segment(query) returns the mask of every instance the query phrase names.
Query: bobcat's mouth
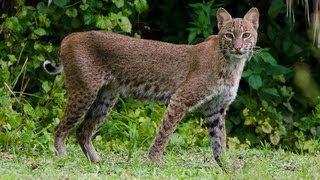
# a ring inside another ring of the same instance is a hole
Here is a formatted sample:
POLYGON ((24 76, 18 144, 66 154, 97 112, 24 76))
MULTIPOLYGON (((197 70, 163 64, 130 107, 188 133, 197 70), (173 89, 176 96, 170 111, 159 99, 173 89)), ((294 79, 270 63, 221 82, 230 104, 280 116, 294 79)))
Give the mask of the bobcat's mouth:
POLYGON ((232 51, 230 51, 226 54, 232 59, 242 59, 247 57, 248 56, 248 52, 244 52, 240 53, 242 52, 232 51))
POLYGON ((229 49, 225 49, 224 53, 228 58, 235 59, 244 59, 249 57, 250 52, 251 51, 243 48, 239 49, 231 48, 229 49))
POLYGON ((232 53, 231 56, 237 58, 242 58, 246 56, 246 54, 234 53, 232 53))
POLYGON ((234 49, 230 51, 230 55, 236 58, 241 58, 246 57, 249 53, 249 51, 248 50, 240 49, 236 49, 238 50, 234 49))

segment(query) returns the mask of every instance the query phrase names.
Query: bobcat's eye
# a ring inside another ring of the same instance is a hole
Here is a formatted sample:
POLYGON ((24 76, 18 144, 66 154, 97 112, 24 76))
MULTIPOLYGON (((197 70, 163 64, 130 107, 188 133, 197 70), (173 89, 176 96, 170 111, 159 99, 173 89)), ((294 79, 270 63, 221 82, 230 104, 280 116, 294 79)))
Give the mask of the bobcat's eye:
POLYGON ((225 36, 227 39, 233 39, 234 35, 231 33, 226 33, 225 36))
POLYGON ((250 33, 243 33, 242 38, 248 38, 252 35, 250 33))

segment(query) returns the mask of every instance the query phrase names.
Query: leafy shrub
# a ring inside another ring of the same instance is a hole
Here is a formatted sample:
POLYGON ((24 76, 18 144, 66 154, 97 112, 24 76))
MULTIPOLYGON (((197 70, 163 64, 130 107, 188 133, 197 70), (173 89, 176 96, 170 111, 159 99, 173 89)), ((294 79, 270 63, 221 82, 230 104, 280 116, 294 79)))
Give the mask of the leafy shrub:
POLYGON ((53 83, 46 81, 42 84, 42 88, 37 93, 31 94, 27 94, 24 92, 19 92, 13 91, 9 85, 5 83, 5 87, 0 88, 0 109, 1 107, 0 116, 1 120, 0 123, 0 139, 1 149, 6 151, 31 150, 31 153, 42 152, 46 152, 48 148, 52 145, 51 133, 58 122, 57 117, 61 116, 62 112, 62 105, 66 102, 64 97, 65 91, 62 86, 60 75, 53 83), (36 103, 38 104, 31 104, 36 103))
POLYGON ((209 1, 211 2, 203 3, 198 3, 190 4, 190 7, 193 9, 194 13, 192 17, 192 23, 193 27, 188 28, 189 32, 190 32, 188 38, 188 43, 201 42, 203 42, 205 38, 213 34, 213 30, 212 25, 215 24, 212 20, 216 18, 214 16, 218 8, 217 4, 213 6, 213 1, 209 1))

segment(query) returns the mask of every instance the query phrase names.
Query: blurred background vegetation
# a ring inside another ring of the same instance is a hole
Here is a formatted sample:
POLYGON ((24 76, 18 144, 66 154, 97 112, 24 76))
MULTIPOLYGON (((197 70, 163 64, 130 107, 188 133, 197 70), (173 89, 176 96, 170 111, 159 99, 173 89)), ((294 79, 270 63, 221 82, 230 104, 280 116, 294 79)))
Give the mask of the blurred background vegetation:
MULTIPOLYGON (((152 39, 181 44, 193 44, 203 41, 207 36, 217 33, 215 13, 218 7, 224 7, 235 17, 241 17, 252 7, 257 7, 261 13, 258 46, 253 59, 247 63, 237 98, 230 109, 227 118, 227 130, 229 137, 229 145, 250 147, 269 146, 275 148, 281 148, 296 152, 320 153, 320 90, 319 86, 320 80, 320 17, 319 0, 219 0, 207 1, 185 0, 64 0, 0 0, 1 9, 0 30, 0 151, 24 151, 34 153, 52 153, 52 134, 62 115, 65 102, 65 93, 63 75, 51 76, 43 72, 42 65, 45 59, 56 60, 57 49, 62 39, 71 32, 94 30, 106 30, 141 38, 152 39)), ((166 107, 160 102, 120 99, 108 120, 101 128, 95 141, 103 141, 112 148, 127 148, 129 155, 136 148, 149 146, 166 107)), ((210 146, 200 109, 185 118, 172 138, 169 148, 190 148, 196 146, 210 146)), ((72 137, 69 141, 75 141, 72 137)))

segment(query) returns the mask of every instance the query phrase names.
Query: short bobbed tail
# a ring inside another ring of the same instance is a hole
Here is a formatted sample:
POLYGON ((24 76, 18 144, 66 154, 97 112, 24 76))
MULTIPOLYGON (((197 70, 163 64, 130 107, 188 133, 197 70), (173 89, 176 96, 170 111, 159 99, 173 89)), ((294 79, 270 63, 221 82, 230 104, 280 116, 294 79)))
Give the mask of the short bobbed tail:
POLYGON ((57 65, 55 66, 52 65, 51 61, 47 60, 43 63, 43 67, 46 72, 52 75, 58 74, 59 73, 63 70, 63 66, 61 62, 57 63, 57 65))

